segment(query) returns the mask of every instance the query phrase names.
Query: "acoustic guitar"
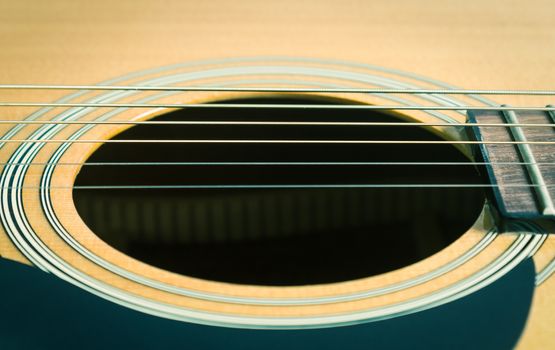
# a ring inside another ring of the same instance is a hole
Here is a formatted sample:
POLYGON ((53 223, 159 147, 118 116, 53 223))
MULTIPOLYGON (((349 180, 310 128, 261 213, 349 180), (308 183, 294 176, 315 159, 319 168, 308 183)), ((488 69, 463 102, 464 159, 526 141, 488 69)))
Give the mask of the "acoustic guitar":
POLYGON ((555 271, 555 106, 555 5, 550 1, 279 1, 18 1, 0 2, 0 103, 1 151, 0 200, 1 348, 249 348, 336 349, 399 348, 554 349, 555 271))

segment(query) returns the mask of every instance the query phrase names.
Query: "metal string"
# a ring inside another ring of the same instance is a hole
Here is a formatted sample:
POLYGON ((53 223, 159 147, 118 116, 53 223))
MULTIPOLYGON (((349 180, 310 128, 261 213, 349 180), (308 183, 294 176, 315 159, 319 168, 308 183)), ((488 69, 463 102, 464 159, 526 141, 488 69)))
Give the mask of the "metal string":
POLYGON ((285 126, 391 126, 410 127, 419 126, 464 127, 536 127, 540 128, 551 127, 555 128, 555 124, 547 123, 459 123, 409 122, 318 122, 304 121, 300 122, 294 121, 220 121, 207 120, 205 121, 200 120, 190 121, 130 121, 126 120, 104 121, 99 121, 95 120, 89 121, 70 121, 48 120, 14 121, 15 120, 0 120, 0 124, 18 124, 41 125, 232 125, 285 126))
POLYGON ((206 144, 212 143, 217 144, 413 144, 427 144, 438 145, 445 144, 494 145, 515 145, 522 144, 545 145, 555 145, 555 141, 465 141, 457 140, 453 141, 421 140, 315 140, 285 139, 188 139, 98 139, 50 139, 46 140, 42 139, 0 139, 0 143, 52 143, 56 144, 67 143, 152 143, 157 144, 161 143, 172 144, 193 144, 191 143, 206 144))
POLYGON ((190 104, 184 103, 177 103, 173 104, 161 103, 79 103, 23 102, 0 102, 0 107, 82 107, 105 108, 235 108, 268 109, 296 109, 351 110, 412 110, 435 111, 441 110, 460 111, 464 110, 511 111, 555 111, 555 106, 471 106, 467 105, 451 106, 394 105, 383 105, 343 104, 328 105, 322 104, 251 104, 239 103, 235 104, 225 103, 203 104, 195 103, 190 104))
POLYGON ((485 90, 477 89, 398 89, 376 88, 285 88, 271 87, 212 87, 190 86, 137 86, 115 85, 35 85, 9 84, 1 84, 0 89, 29 90, 97 90, 140 91, 166 91, 183 92, 194 91, 217 92, 263 92, 302 93, 363 93, 386 94, 436 94, 465 95, 469 94, 476 95, 549 95, 555 95, 555 90, 513 90, 489 89, 485 90))
MULTIPOLYGON (((168 91, 284 92, 341 93, 423 94, 531 95, 555 95, 555 91, 545 90, 496 90, 436 89, 386 89, 364 88, 342 89, 316 88, 240 88, 150 86, 43 85, 0 85, 0 89, 90 90, 168 91)), ((155 104, 133 103, 55 103, 33 102, 0 102, 0 107, 95 107, 118 108, 224 108, 325 109, 341 110, 350 109, 373 110, 449 110, 536 111, 555 112, 555 107, 507 106, 443 106, 399 105, 395 106, 361 105, 276 104, 155 104)), ((553 127, 553 124, 507 123, 462 123, 458 124, 444 123, 358 122, 294 122, 272 121, 22 121, 0 120, 0 124, 49 124, 108 125, 112 124, 129 125, 281 125, 332 126, 432 126, 457 127, 553 127)), ((541 186, 534 184, 344 184, 293 184, 223 185, 133 185, 51 186, 47 188, 96 189, 221 189, 302 188, 455 188, 536 187, 541 186)), ((302 143, 391 144, 541 144, 552 145, 555 141, 435 141, 409 140, 221 140, 100 140, 60 140, 0 139, 0 142, 17 143, 255 143, 302 143)), ((116 165, 123 166, 141 165, 222 166, 283 166, 354 165, 486 165, 496 164, 517 165, 530 165, 530 162, 341 162, 129 162, 65 163, 31 163, 29 165, 65 165, 106 166, 116 165)), ((25 163, 0 163, 2 165, 25 165, 25 163)), ((16 188, 44 188, 41 186, 22 186, 16 188)), ((534 163, 532 164, 554 165, 555 163, 534 163)), ((543 187, 555 187, 555 185, 541 185, 543 187)))
POLYGON ((554 188, 555 184, 546 185, 528 184, 506 184, 502 185, 498 184, 427 184, 422 184, 225 184, 203 185, 182 185, 178 184, 174 185, 87 185, 65 186, 2 186, 0 189, 39 189, 43 188, 52 189, 77 189, 90 190, 113 189, 321 189, 344 188, 375 188, 379 189, 384 188, 526 188, 537 187, 554 188))
POLYGON ((362 162, 320 162, 316 161, 312 162, 295 161, 297 162, 264 161, 242 162, 243 161, 225 162, 208 162, 203 162, 84 162, 86 163, 75 162, 0 162, 0 166, 28 166, 88 166, 464 166, 487 165, 528 165, 533 164, 547 166, 555 166, 555 162, 454 162, 362 162))

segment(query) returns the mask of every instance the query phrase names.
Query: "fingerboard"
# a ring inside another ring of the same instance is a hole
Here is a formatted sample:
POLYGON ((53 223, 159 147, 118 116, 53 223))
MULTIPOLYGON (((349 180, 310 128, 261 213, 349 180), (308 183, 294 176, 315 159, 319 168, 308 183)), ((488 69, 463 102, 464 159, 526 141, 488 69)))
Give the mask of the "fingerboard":
POLYGON ((468 111, 468 122, 476 124, 470 137, 476 140, 486 142, 477 146, 475 156, 483 160, 485 164, 485 174, 491 184, 495 185, 492 189, 492 195, 502 216, 508 218, 532 219, 545 218, 555 218, 554 200, 555 196, 555 146, 550 144, 529 144, 525 142, 536 142, 555 141, 555 115, 551 112, 533 111, 478 111, 468 111), (519 124, 519 126, 496 127, 480 126, 487 123, 498 123, 519 124), (524 142, 520 144, 487 144, 492 141, 509 141, 524 142), (544 127, 532 126, 529 124, 553 124, 554 127, 544 127))

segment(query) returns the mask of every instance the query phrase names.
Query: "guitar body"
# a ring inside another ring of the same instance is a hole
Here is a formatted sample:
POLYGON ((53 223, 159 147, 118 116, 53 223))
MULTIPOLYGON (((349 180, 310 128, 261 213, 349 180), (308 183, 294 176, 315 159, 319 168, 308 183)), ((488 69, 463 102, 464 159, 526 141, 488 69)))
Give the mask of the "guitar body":
MULTIPOLYGON (((489 344, 527 349, 555 349, 552 326, 555 322, 555 278, 549 278, 555 267, 555 228, 550 220, 503 220, 489 197, 479 202, 473 222, 443 248, 405 266, 328 283, 303 283, 283 286, 221 281, 170 271, 113 247, 83 220, 71 187, 85 167, 79 166, 101 148, 100 143, 42 143, 3 143, 0 158, 3 165, 0 240, 0 257, 40 268, 73 284, 85 296, 67 300, 70 306, 79 307, 79 301, 99 306, 96 311, 83 306, 89 318, 104 308, 120 322, 131 322, 139 330, 186 341, 199 347, 215 346, 348 348, 432 346, 443 347, 450 343, 440 334, 456 334, 452 345, 470 346, 465 331, 482 336, 474 348, 487 348, 489 344), (6 162, 24 163, 31 161, 40 164, 22 169, 6 162), (210 340, 229 338, 229 343, 210 340), (47 182, 52 189, 40 189, 47 182)), ((386 88, 551 90, 555 81, 555 6, 548 0, 520 2, 492 1, 281 1, 277 2, 105 1, 88 2, 62 1, 0 1, 0 84, 241 86, 347 88, 379 87, 386 88)), ((1 102, 76 102, 198 104, 244 98, 276 98, 276 93, 217 91, 202 91, 156 95, 152 92, 75 91, 34 90, 0 90, 1 102)), ((543 106, 555 103, 554 96, 505 95, 501 96, 401 96, 401 101, 378 95, 325 92, 302 95, 309 99, 373 105, 481 105, 543 106)), ((167 108, 123 108, 105 116, 106 109, 81 107, 52 108, 1 106, 1 119, 17 122, 25 120, 151 120, 175 110, 167 108)), ((107 140, 133 127, 122 124, 95 125, 81 132, 83 125, 66 125, 24 124, 18 129, 12 124, 0 124, 4 139, 107 140)), ((465 112, 443 111, 433 114, 423 111, 403 110, 390 114, 403 121, 465 123, 465 112)), ((430 128, 432 134, 448 140, 468 140, 465 129, 440 126, 430 128)), ((13 266, 21 275, 42 280, 44 272, 13 266)), ((7 309, 0 316, 3 324, 24 324, 7 309)), ((463 144, 455 148, 468 159, 475 157, 470 147, 463 144)), ((438 231, 432 219, 418 232, 438 231)), ((65 295, 57 281, 44 283, 65 295)), ((13 284, 2 293, 18 293, 13 284)), ((20 313, 34 313, 21 305, 20 313)))

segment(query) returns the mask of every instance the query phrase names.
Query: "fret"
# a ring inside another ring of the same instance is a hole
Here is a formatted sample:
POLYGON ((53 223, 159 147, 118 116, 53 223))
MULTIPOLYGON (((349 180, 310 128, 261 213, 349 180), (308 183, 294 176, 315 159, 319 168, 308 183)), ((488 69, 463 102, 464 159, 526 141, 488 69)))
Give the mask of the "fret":
MULTIPOLYGON (((548 187, 555 183, 555 166, 541 163, 555 160, 555 147, 551 145, 517 144, 496 145, 482 144, 476 149, 476 156, 486 162, 492 162, 484 166, 484 174, 490 183, 502 185, 491 189, 491 194, 501 215, 508 218, 534 219, 541 218, 555 218, 555 209, 553 199, 555 195, 555 189, 548 187), (517 183, 528 183, 531 187, 516 188, 503 185, 510 185, 517 183), (526 164, 511 165, 505 164, 495 164, 501 162, 521 162, 526 164)), ((479 124, 495 122, 500 123, 521 124, 541 122, 554 124, 554 128, 547 127, 534 129, 526 126, 515 126, 504 128, 491 128, 478 125, 469 129, 471 138, 480 141, 520 141, 527 142, 555 140, 555 131, 554 114, 549 112, 535 111, 468 111, 468 122, 479 124)))

